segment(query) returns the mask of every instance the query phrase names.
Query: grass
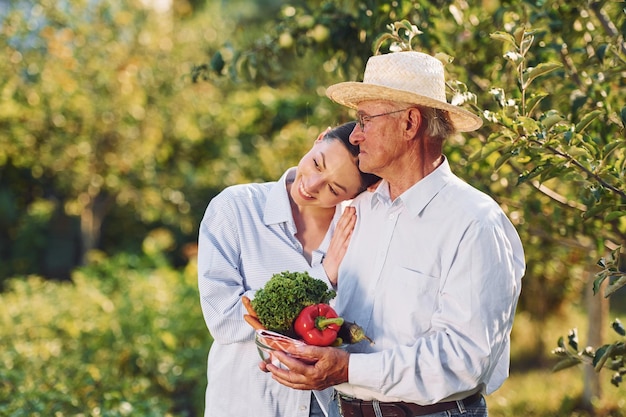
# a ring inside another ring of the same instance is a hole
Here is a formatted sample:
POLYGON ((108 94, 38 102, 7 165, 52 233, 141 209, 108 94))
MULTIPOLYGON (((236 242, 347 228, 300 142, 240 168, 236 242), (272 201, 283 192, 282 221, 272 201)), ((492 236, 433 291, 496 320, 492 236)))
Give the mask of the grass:
POLYGON ((619 417, 626 417, 626 387, 622 384, 618 389, 609 383, 608 374, 602 374, 603 399, 594 401, 595 412, 580 410, 580 400, 583 390, 583 369, 581 367, 553 373, 548 369, 512 373, 510 377, 500 389, 487 397, 490 417, 562 417, 588 417, 592 416, 619 417))
MULTIPOLYGON (((587 318, 578 306, 571 306, 558 316, 548 318, 538 323, 523 312, 517 314, 512 335, 512 368, 510 377, 500 389, 487 397, 490 417, 567 417, 626 417, 626 382, 617 387, 610 383, 611 372, 606 370, 600 371, 601 398, 592 400, 593 411, 584 410, 581 404, 584 388, 584 372, 587 364, 553 373, 551 369, 557 358, 550 353, 557 345, 557 341, 560 336, 566 337, 569 329, 577 327, 581 345, 585 344, 587 329, 587 318), (532 362, 525 359, 535 353, 540 349, 544 356, 541 360, 532 362)), ((626 323, 626 315, 621 298, 611 299, 612 306, 609 316, 609 323, 616 317, 626 323)), ((608 329, 606 343, 611 343, 619 339, 619 335, 608 329)), ((607 329, 611 326, 607 323, 607 329)))

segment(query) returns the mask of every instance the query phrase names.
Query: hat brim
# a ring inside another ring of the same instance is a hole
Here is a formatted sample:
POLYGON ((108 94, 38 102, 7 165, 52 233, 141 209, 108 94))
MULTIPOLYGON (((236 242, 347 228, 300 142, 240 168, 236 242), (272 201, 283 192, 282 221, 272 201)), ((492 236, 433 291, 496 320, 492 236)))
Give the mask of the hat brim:
POLYGON ((392 88, 359 82, 344 82, 329 86, 325 94, 332 100, 340 104, 353 109, 357 109, 358 104, 364 101, 383 100, 410 103, 444 110, 448 111, 451 120, 456 130, 460 132, 467 132, 476 130, 482 126, 483 122, 481 118, 462 108, 432 98, 409 92, 392 88))

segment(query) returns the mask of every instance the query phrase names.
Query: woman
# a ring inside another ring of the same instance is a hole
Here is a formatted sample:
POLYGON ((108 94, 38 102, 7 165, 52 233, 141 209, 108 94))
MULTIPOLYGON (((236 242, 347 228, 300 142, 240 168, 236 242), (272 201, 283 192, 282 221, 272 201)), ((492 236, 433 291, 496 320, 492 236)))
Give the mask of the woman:
POLYGON ((227 188, 211 200, 200 226, 198 261, 198 273, 201 304, 206 324, 214 340, 208 359, 205 417, 242 417, 246 416, 269 417, 316 417, 326 415, 332 391, 316 392, 292 390, 273 381, 270 374, 259 371, 258 366, 260 359, 254 341, 254 331, 244 320, 245 309, 241 302, 242 294, 250 297, 270 279, 273 274, 285 271, 307 271, 311 276, 324 280, 330 285, 336 285, 338 264, 343 256, 355 219, 353 209, 346 210, 342 217, 341 202, 353 198, 377 181, 378 177, 360 172, 358 168, 358 148, 348 141, 356 122, 350 122, 323 133, 316 139, 310 151, 302 157, 297 167, 291 168, 276 182, 236 185, 227 188))

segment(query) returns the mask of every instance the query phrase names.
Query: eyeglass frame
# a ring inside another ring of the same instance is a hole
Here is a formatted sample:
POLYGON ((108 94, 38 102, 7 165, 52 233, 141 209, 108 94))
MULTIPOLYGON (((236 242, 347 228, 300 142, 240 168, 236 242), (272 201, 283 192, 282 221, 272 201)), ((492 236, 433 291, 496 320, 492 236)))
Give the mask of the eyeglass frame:
POLYGON ((365 115, 361 113, 357 113, 357 122, 362 132, 364 132, 365 124, 367 122, 374 118, 402 112, 409 109, 411 107, 403 109, 374 115, 365 115))

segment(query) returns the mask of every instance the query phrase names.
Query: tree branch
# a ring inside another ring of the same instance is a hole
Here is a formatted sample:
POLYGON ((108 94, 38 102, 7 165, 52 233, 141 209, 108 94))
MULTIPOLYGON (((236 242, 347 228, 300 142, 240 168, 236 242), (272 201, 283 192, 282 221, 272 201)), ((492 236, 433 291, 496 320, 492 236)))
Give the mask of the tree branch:
POLYGON ((565 159, 572 164, 592 178, 601 185, 605 188, 610 190, 621 197, 621 198, 626 199, 626 192, 623 191, 605 181, 604 179, 587 168, 574 158, 568 154, 557 149, 551 146, 546 146, 538 140, 531 139, 531 143, 532 142, 548 150, 554 154, 561 157, 565 159))
MULTIPOLYGON (((604 30, 609 36, 614 37, 619 36, 619 32, 617 28, 605 11, 602 8, 602 2, 597 1, 590 3, 590 7, 601 24, 604 30)), ((621 42, 620 45, 621 52, 624 54, 626 53, 626 42, 621 42)))

